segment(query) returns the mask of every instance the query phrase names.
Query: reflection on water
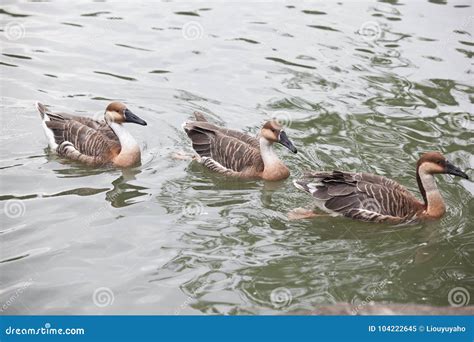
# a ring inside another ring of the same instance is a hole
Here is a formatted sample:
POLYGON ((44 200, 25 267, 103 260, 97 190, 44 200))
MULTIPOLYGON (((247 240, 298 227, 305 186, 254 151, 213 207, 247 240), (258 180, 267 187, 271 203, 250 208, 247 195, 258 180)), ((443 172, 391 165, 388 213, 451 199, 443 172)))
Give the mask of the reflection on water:
POLYGON ((350 221, 343 218, 322 217, 308 221, 287 221, 287 212, 296 207, 312 207, 311 198, 295 189, 290 180, 275 183, 230 180, 211 173, 196 163, 172 158, 174 152, 193 153, 181 125, 196 110, 204 112, 213 123, 255 134, 263 121, 275 116, 287 124, 287 133, 299 150, 296 156, 276 146, 295 178, 310 169, 373 172, 396 179, 416 194, 415 165, 420 152, 438 149, 472 177, 474 130, 472 71, 472 8, 467 0, 448 1, 386 1, 322 3, 197 4, 183 3, 147 4, 108 3, 78 4, 72 10, 59 4, 5 1, 0 9, 2 50, 0 57, 2 105, 1 124, 1 274, 0 303, 4 303, 28 283, 21 296, 7 307, 7 314, 159 313, 253 314, 313 310, 315 306, 343 302, 357 306, 369 296, 378 302, 448 305, 448 291, 457 286, 473 291, 472 278, 474 248, 472 182, 439 175, 436 180, 448 206, 446 216, 438 222, 396 227, 350 221), (127 126, 142 147, 142 166, 127 170, 108 168, 95 169, 62 160, 48 151, 33 102, 42 101, 56 110, 97 117, 112 100, 124 101, 149 123, 145 129, 127 126), (115 295, 113 306, 95 307, 92 296, 96 288, 106 287, 115 295))

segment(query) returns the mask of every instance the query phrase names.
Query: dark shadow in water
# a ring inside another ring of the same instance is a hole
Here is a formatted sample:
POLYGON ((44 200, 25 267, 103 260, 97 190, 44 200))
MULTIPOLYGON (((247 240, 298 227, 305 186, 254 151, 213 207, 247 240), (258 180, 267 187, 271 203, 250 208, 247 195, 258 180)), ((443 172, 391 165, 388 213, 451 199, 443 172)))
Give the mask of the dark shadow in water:
POLYGON ((160 194, 156 196, 156 201, 160 203, 169 213, 177 213, 186 218, 198 216, 206 211, 206 208, 225 208, 234 205, 244 204, 251 201, 251 193, 258 190, 261 194, 261 201, 270 205, 272 202, 272 197, 281 187, 285 186, 286 181, 274 182, 268 182, 256 179, 240 179, 231 177, 227 177, 208 170, 197 162, 191 160, 187 168, 187 174, 183 177, 167 180, 162 184, 160 194))
POLYGON ((29 257, 29 254, 24 254, 22 255, 11 258, 9 258, 4 260, 0 260, 0 263, 5 263, 19 260, 24 258, 29 257))
POLYGON ((227 190, 249 190, 259 188, 261 187, 261 181, 250 179, 243 179, 228 177, 218 174, 207 169, 207 168, 195 161, 191 161, 187 169, 189 176, 186 177, 188 184, 194 184, 192 188, 197 191, 202 190, 218 189, 227 190), (195 184, 197 182, 193 182, 193 180, 205 179, 201 184, 195 184))
POLYGON ((10 12, 3 9, 0 9, 0 14, 4 14, 12 17, 28 17, 31 16, 26 14, 14 13, 10 12))
POLYGON ((122 175, 116 179, 112 182, 113 188, 106 193, 106 200, 110 202, 112 206, 116 208, 125 207, 133 204, 137 201, 132 201, 132 199, 147 195, 147 192, 141 191, 148 189, 144 187, 131 184, 128 182, 135 180, 137 174, 141 173, 141 169, 129 169, 125 170, 122 170, 122 175))
MULTIPOLYGON (((112 189, 106 188, 78 188, 65 191, 45 197, 52 197, 68 195, 91 196, 102 192, 106 192, 106 199, 112 206, 117 208, 126 206, 136 203, 131 200, 148 194, 142 190, 148 189, 145 187, 134 185, 128 182, 136 180, 136 176, 141 172, 142 165, 133 168, 121 170, 122 174, 112 182, 112 189)), ((66 167, 62 169, 55 169, 54 172, 61 178, 76 178, 100 175, 118 171, 119 169, 112 167, 92 167, 76 162, 63 159, 52 153, 48 153, 47 147, 45 151, 48 162, 56 162, 66 167)))
POLYGON ((106 11, 97 11, 99 12, 87 13, 81 14, 82 17, 97 17, 103 14, 109 14, 112 12, 106 11))
POLYGON ((60 192, 55 194, 42 196, 46 198, 49 197, 57 197, 71 195, 86 196, 90 196, 103 192, 107 190, 107 188, 101 188, 97 189, 91 188, 76 188, 78 189, 73 189, 60 192))
POLYGON ((84 177, 88 176, 97 175, 110 172, 113 168, 98 168, 88 167, 76 162, 71 161, 62 159, 56 155, 48 154, 46 158, 47 158, 48 162, 57 162, 64 166, 68 167, 61 169, 55 169, 54 171, 58 176, 60 178, 71 178, 84 177))

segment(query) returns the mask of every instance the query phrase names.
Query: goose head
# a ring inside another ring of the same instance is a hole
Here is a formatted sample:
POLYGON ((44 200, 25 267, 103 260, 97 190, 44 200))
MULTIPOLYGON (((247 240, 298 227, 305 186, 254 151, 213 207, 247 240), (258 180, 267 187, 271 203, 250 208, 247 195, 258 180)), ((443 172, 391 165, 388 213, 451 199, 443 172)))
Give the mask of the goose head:
POLYGON ((467 174, 457 167, 451 163, 439 152, 428 152, 423 154, 419 160, 417 165, 417 169, 422 171, 428 174, 449 174, 461 177, 465 179, 469 179, 467 174))
POLYGON ((297 153, 297 150, 286 134, 281 125, 276 122, 276 120, 272 120, 266 122, 261 129, 260 136, 264 138, 271 143, 275 143, 276 142, 281 144, 289 149, 292 153, 297 153))
POLYGON ((112 102, 107 106, 104 117, 107 122, 112 122, 120 124, 125 123, 134 123, 145 126, 147 125, 146 121, 140 118, 131 112, 123 103, 119 102, 112 102))

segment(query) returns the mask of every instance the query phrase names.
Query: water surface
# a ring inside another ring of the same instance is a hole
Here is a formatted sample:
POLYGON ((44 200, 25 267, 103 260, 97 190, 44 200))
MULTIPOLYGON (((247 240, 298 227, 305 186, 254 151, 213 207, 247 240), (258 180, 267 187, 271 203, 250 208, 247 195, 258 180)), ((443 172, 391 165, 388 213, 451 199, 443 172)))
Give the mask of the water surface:
POLYGON ((307 169, 336 169, 373 172, 393 178, 417 193, 415 163, 421 152, 438 149, 473 178, 473 26, 470 0, 445 1, 318 2, 144 3, 111 2, 66 4, 4 0, 0 8, 1 134, 1 202, 0 303, 7 314, 272 314, 307 309, 340 302, 414 303, 447 306, 449 291, 458 286, 474 291, 474 185, 469 181, 438 175, 438 183, 448 207, 445 217, 438 222, 399 227, 353 222, 340 217, 288 222, 286 214, 295 207, 311 206, 310 197, 294 188, 290 180, 274 183, 255 181, 236 182, 212 174, 196 164, 170 157, 176 151, 191 152, 190 144, 180 125, 196 110, 204 112, 213 122, 255 134, 263 121, 274 116, 287 123, 287 133, 299 150, 296 156, 276 146, 295 178, 307 169), (123 100, 131 110, 148 122, 148 127, 127 126, 143 148, 143 165, 127 170, 89 168, 59 159, 48 151, 34 102, 39 100, 55 109, 100 118, 108 101, 123 100))

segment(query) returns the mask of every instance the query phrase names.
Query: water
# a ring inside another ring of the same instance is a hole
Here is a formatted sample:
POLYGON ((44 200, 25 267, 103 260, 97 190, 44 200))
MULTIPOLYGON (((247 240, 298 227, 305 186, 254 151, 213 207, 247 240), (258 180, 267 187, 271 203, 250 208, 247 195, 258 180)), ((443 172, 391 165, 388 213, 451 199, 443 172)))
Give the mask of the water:
POLYGON ((473 182, 438 175, 438 184, 449 208, 444 218, 437 222, 401 227, 354 222, 340 217, 291 222, 285 217, 292 208, 312 205, 309 196, 296 190, 290 182, 232 181, 212 174, 192 162, 170 158, 174 151, 192 152, 181 125, 196 110, 204 111, 213 122, 255 134, 264 120, 276 116, 288 124, 287 133, 300 151, 296 156, 279 146, 277 152, 290 168, 294 178, 307 169, 337 169, 373 172, 394 178, 416 193, 415 162, 422 151, 438 149, 473 178, 473 30, 471 1, 298 2, 170 3, 79 3, 73 7, 58 3, 20 2, 5 0, 1 7, 1 169, 1 276, 0 302, 4 313, 13 314, 263 314, 289 312, 342 302, 360 305, 363 301, 449 305, 448 291, 458 287, 474 291, 474 222, 473 182), (65 161, 49 153, 33 102, 40 101, 58 109, 99 118, 110 100, 120 100, 149 123, 147 127, 128 125, 143 149, 142 166, 127 170, 93 169, 65 161))

